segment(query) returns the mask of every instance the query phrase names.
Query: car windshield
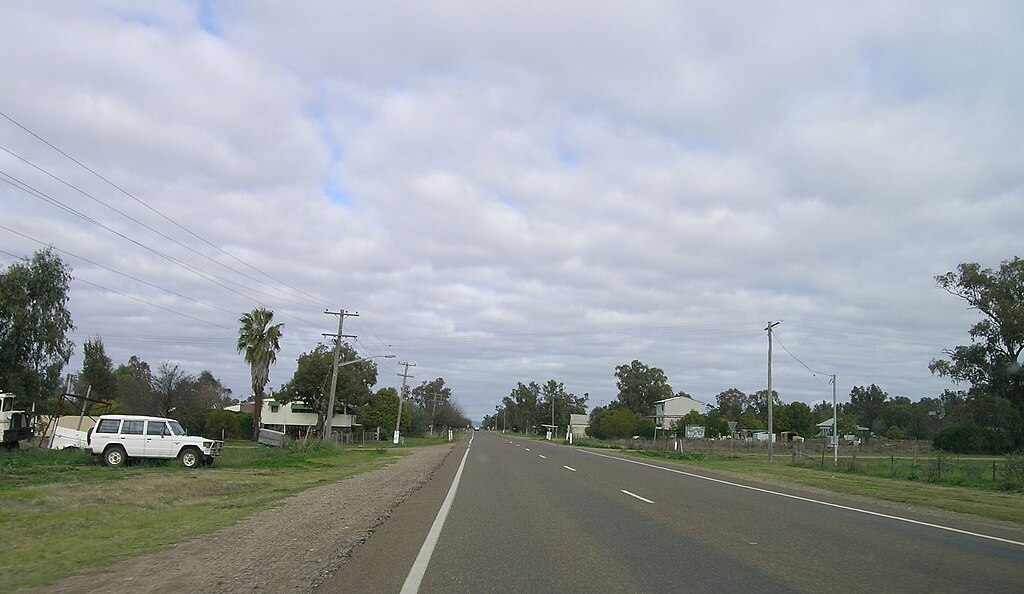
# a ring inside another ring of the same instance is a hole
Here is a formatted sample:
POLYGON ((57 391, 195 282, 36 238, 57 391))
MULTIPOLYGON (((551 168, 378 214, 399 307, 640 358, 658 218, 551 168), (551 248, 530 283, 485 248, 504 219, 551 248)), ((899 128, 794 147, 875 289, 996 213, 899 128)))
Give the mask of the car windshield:
POLYGON ((186 432, 178 422, 173 420, 169 420, 168 424, 173 435, 178 435, 183 436, 187 434, 186 432))

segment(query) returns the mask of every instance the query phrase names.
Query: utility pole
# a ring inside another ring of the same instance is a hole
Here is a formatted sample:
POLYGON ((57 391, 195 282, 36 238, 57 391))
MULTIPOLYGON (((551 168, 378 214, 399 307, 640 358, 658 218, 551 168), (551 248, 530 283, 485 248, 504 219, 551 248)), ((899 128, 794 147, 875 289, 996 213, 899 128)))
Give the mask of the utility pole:
POLYGON ((773 328, 781 323, 781 321, 776 322, 769 322, 766 328, 768 339, 768 362, 767 375, 768 385, 767 389, 768 411, 768 431, 769 435, 768 458, 768 462, 771 463, 773 459, 773 444, 774 440, 773 425, 773 404, 772 381, 772 350, 773 346, 772 335, 773 328))
POLYGON ((833 410, 834 414, 833 421, 834 457, 834 465, 838 466, 838 443, 839 443, 837 430, 838 418, 838 413, 836 395, 836 374, 831 374, 831 379, 833 395, 833 410))
POLYGON ((343 323, 346 316, 359 316, 358 312, 348 312, 342 308, 337 312, 333 312, 329 310, 325 310, 325 315, 338 315, 338 331, 336 335, 326 334, 322 334, 325 336, 336 336, 335 344, 332 376, 328 404, 323 432, 323 440, 326 442, 330 440, 332 431, 332 424, 334 413, 335 397, 340 359, 341 343, 343 338, 355 338, 355 335, 347 336, 343 334, 343 323))
MULTIPOLYGON (((552 432, 555 433, 555 396, 556 395, 552 394, 551 399, 552 400, 551 405, 552 420, 551 421, 552 428, 552 432)), ((552 438, 556 437, 554 434, 552 438)))
POLYGON ((437 393, 435 392, 432 403, 431 417, 430 430, 430 434, 433 438, 434 428, 434 422, 436 410, 437 393))
POLYGON ((396 420, 396 427, 394 432, 393 443, 398 444, 400 440, 400 425, 402 405, 402 400, 406 391, 407 379, 412 378, 408 373, 409 366, 415 366, 415 364, 406 362, 402 363, 399 363, 404 366, 404 373, 398 375, 403 378, 402 383, 401 390, 399 394, 399 399, 398 412, 396 420))

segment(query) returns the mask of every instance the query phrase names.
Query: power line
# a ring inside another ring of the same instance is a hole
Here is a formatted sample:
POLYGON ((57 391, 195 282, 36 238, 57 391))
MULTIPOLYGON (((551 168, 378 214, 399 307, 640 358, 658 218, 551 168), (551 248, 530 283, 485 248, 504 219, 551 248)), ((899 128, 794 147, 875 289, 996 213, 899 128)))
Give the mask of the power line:
POLYGON ((48 246, 57 251, 68 255, 98 267, 135 281, 184 299, 234 315, 237 312, 179 293, 117 270, 55 246, 52 244, 48 244, 40 240, 2 225, 0 225, 0 228, 41 245, 48 246))
MULTIPOLYGON (((283 286, 290 286, 275 277, 251 265, 216 245, 164 214, 136 196, 89 167, 30 129, 12 118, 1 110, 0 115, 13 124, 55 151, 125 195, 172 224, 204 243, 256 272, 260 273, 283 286)), ((322 305, 329 305, 325 300, 298 289, 294 290, 312 299, 322 305)))
POLYGON ((799 363, 811 373, 813 377, 817 378, 818 375, 832 376, 832 374, 821 371, 818 371, 811 368, 791 352, 780 339, 777 333, 775 333, 774 338, 787 353, 791 357, 799 363))
MULTIPOLYGON (((223 281, 263 295, 272 299, 278 299, 299 306, 305 306, 305 304, 280 298, 233 281, 191 265, 147 245, 82 213, 47 194, 0 170, 0 180, 21 190, 32 196, 66 211, 115 235, 206 280, 238 295, 265 307, 271 307, 262 301, 217 281, 223 281)), ((314 323, 303 320, 311 325, 314 323)))
MULTIPOLYGON (((258 283, 265 284, 262 280, 231 267, 195 249, 109 204, 80 188, 61 178, 4 147, 0 146, 1 150, 62 184, 83 195, 155 234, 217 265, 258 283)), ((309 304, 321 305, 315 300, 305 300, 309 304)), ((271 287, 277 290, 281 290, 276 287, 271 287)))
POLYGON ((138 302, 153 307, 206 324, 229 331, 235 330, 234 329, 187 314, 159 305, 147 301, 103 286, 80 278, 75 278, 72 282, 80 282, 138 302))

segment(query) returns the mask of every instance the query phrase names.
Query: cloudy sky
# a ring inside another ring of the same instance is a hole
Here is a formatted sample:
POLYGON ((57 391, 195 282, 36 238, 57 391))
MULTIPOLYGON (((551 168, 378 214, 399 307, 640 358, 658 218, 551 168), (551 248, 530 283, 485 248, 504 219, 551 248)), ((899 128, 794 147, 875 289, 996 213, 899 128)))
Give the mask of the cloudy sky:
POLYGON ((398 359, 380 361, 380 386, 398 385, 399 361, 415 362, 413 384, 443 376, 468 415, 478 420, 519 382, 557 380, 600 405, 616 397, 614 367, 636 359, 664 369, 672 386, 705 401, 733 386, 749 393, 766 387, 767 322, 783 320, 776 330, 774 384, 784 401, 832 399, 828 379, 810 372, 837 373, 841 401, 854 385, 878 384, 892 395, 934 396, 951 385, 926 368, 946 348, 963 342, 976 314, 935 286, 934 277, 970 260, 991 267, 1024 251, 1024 9, 1019 2, 389 2, 111 2, 4 2, 0 9, 0 256, 3 266, 49 243, 74 269, 70 306, 75 322, 76 370, 84 340, 99 334, 117 365, 135 354, 154 365, 170 360, 195 373, 208 368, 239 395, 248 395, 248 369, 234 349, 239 314, 261 305, 273 308, 286 333, 270 388, 289 380, 297 357, 337 326, 325 308, 358 311, 344 326, 365 356, 395 353, 398 359))

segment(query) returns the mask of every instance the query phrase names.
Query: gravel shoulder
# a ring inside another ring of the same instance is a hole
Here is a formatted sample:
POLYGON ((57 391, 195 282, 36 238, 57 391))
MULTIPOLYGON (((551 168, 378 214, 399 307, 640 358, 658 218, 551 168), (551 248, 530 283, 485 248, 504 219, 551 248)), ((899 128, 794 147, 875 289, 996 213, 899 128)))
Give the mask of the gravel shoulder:
POLYGON ((149 554, 125 560, 105 571, 66 578, 29 592, 93 593, 194 592, 208 593, 269 592, 278 593, 309 592, 341 566, 355 547, 363 543, 402 501, 428 481, 452 450, 453 444, 410 449, 409 454, 382 469, 350 477, 337 483, 315 488, 290 497, 271 509, 256 514, 234 525, 149 554))

